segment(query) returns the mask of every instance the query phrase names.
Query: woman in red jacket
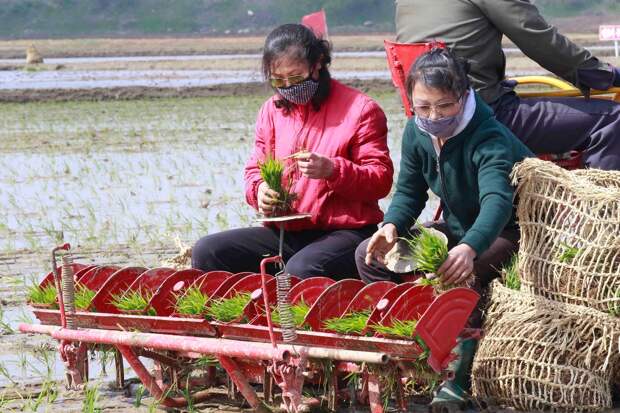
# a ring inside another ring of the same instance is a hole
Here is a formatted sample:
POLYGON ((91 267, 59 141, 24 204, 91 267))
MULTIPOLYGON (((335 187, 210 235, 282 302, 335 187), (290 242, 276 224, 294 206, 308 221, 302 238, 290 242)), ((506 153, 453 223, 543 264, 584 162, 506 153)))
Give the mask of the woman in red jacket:
MULTIPOLYGON (((285 176, 290 178, 291 191, 296 194, 290 213, 309 213, 311 218, 287 223, 283 253, 287 272, 300 277, 323 276, 342 278, 357 275, 354 252, 358 244, 373 233, 384 216, 377 201, 387 195, 392 185, 393 168, 387 145, 387 123, 383 111, 374 101, 359 91, 346 86, 331 78, 328 68, 331 61, 329 42, 316 38, 309 28, 296 24, 287 24, 277 28, 266 37, 262 63, 264 75, 276 93, 262 105, 257 118, 254 150, 245 168, 246 201, 259 212, 268 216, 273 213, 279 195, 265 183, 261 177, 258 164, 270 156, 286 162, 285 176)), ((261 258, 278 254, 279 232, 273 225, 229 230, 204 237, 193 248, 192 266, 203 270, 258 271, 261 258)))

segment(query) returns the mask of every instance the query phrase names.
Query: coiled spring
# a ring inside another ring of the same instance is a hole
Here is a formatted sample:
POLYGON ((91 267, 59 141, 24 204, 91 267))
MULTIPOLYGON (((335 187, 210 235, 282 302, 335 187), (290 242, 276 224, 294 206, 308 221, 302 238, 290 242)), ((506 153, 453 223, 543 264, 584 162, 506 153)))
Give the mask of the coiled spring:
POLYGON ((75 302, 75 291, 74 274, 72 266, 73 260, 71 254, 66 254, 62 256, 62 261, 61 284, 67 328, 72 329, 74 328, 75 302))
POLYGON ((294 341, 297 339, 296 326, 294 321, 289 299, 289 295, 291 284, 290 274, 283 271, 281 271, 276 275, 277 293, 277 301, 280 318, 280 324, 284 343, 294 341))

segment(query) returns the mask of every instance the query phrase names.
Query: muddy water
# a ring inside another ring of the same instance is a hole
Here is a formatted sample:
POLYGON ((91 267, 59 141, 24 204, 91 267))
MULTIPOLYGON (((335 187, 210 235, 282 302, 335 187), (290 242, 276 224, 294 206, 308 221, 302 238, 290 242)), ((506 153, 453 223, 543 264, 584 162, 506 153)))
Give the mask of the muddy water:
MULTIPOLYGON (((143 70, 77 71, 47 71, 33 72, 18 70, 0 71, 0 90, 61 89, 85 89, 106 88, 139 87, 182 88, 212 86, 217 85, 262 82, 262 74, 258 71, 240 70, 236 71, 228 70, 143 70)), ((334 71, 333 76, 343 80, 360 79, 390 79, 389 71, 334 71)))
MULTIPOLYGON (((169 55, 147 56, 116 56, 94 57, 76 57, 54 58, 46 58, 45 62, 49 64, 69 64, 92 63, 125 62, 147 62, 170 61, 200 61, 245 59, 259 61, 263 55, 257 54, 210 54, 206 55, 169 55)), ((352 51, 350 52, 334 52, 333 57, 337 58, 342 57, 365 58, 385 58, 385 51, 352 51)), ((588 45, 588 50, 600 52, 601 51, 612 51, 615 47, 608 45, 588 45)), ((0 59, 0 64, 5 64, 14 65, 23 63, 24 59, 0 59)), ((518 48, 508 47, 503 49, 505 54, 523 54, 518 48)))
MULTIPOLYGON (((175 55, 143 56, 117 56, 95 57, 78 57, 56 58, 46 58, 45 62, 49 64, 69 64, 92 63, 125 62, 148 62, 171 61, 201 61, 224 60, 235 60, 244 59, 258 61, 263 57, 259 54, 213 54, 209 55, 175 55)), ((333 57, 374 58, 385 58, 385 52, 381 51, 367 51, 365 52, 337 52, 333 53, 333 57)), ((23 63, 23 59, 0 59, 0 64, 18 64, 23 63)))

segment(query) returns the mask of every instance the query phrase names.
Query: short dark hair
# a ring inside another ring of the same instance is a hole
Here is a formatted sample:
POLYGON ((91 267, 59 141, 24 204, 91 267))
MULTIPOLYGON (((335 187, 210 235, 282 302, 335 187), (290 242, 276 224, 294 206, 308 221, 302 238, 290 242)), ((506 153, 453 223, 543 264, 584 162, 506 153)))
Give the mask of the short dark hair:
MULTIPOLYGON (((267 36, 263 50, 262 69, 265 79, 268 83, 271 76, 271 66, 274 61, 284 56, 304 60, 311 67, 320 62, 321 66, 318 79, 319 85, 316 93, 311 101, 313 108, 318 111, 321 105, 326 99, 329 94, 331 78, 328 67, 331 62, 331 46, 329 42, 319 38, 308 28, 300 24, 285 24, 276 28, 267 36)), ((283 108, 287 113, 292 108, 292 104, 284 99, 280 99, 276 101, 276 107, 283 108)))
POLYGON ((407 96, 410 98, 414 87, 418 82, 422 82, 426 86, 453 93, 458 97, 462 96, 470 87, 470 83, 468 77, 469 65, 466 60, 456 57, 453 52, 445 48, 435 48, 419 56, 410 69, 407 76, 406 85, 407 96))

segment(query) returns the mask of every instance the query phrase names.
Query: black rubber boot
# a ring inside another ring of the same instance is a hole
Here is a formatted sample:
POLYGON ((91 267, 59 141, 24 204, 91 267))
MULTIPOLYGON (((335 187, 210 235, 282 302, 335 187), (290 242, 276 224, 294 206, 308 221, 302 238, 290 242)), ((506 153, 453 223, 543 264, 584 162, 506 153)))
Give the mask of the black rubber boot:
POLYGON ((471 387, 471 368, 477 343, 476 339, 467 339, 458 343, 454 350, 458 358, 449 364, 449 369, 454 372, 454 376, 453 380, 443 382, 437 390, 433 399, 430 404, 430 411, 434 413, 449 413, 462 410, 466 408, 471 387))

